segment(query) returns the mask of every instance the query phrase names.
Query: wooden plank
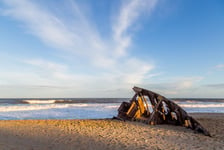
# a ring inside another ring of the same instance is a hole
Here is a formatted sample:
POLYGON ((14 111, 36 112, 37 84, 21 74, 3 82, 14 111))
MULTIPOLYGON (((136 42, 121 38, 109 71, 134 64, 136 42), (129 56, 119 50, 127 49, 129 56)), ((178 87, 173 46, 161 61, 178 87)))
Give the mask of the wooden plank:
POLYGON ((148 120, 148 124, 150 124, 150 122, 154 119, 155 115, 156 112, 158 108, 162 101, 162 100, 161 98, 154 108, 153 111, 150 116, 148 120))

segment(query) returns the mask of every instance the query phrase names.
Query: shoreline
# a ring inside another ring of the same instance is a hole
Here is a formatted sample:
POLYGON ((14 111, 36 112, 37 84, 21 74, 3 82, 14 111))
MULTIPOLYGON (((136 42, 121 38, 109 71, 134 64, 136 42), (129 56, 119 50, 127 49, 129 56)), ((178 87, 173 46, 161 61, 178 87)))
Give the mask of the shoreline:
POLYGON ((155 125, 155 126, 143 124, 144 123, 126 121, 126 122, 108 119, 68 119, 38 120, 0 120, 0 149, 3 150, 13 149, 22 150, 60 150, 67 149, 65 150, 82 149, 107 149, 111 150, 126 149, 187 149, 223 149, 224 145, 224 113, 188 113, 201 123, 211 133, 212 137, 205 136, 202 134, 194 133, 194 131, 181 126, 165 125, 155 125))

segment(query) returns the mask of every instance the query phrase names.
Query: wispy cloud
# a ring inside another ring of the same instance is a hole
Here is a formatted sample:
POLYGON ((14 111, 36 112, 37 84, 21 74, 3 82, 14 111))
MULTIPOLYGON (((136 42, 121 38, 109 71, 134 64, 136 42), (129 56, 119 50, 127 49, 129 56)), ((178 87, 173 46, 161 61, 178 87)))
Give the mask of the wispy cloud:
POLYGON ((185 91, 190 92, 188 91, 194 89, 198 82, 199 82, 204 79, 201 77, 197 76, 199 77, 178 77, 170 79, 169 78, 170 82, 165 82, 157 83, 146 85, 147 89, 149 87, 151 89, 162 93, 168 95, 172 96, 179 95, 183 95, 183 93, 187 92, 185 91))
POLYGON ((123 3, 123 5, 120 11, 120 13, 115 24, 113 26, 114 35, 113 36, 114 40, 116 41, 118 46, 116 47, 115 52, 117 56, 121 56, 125 55, 126 51, 126 50, 131 43, 131 39, 130 28, 136 23, 139 18, 139 17, 143 12, 148 11, 148 15, 150 15, 150 14, 155 7, 157 2, 157 0, 147 0, 143 1, 139 0, 134 0, 127 3, 123 3))
POLYGON ((64 80, 74 80, 72 79, 76 77, 75 76, 69 73, 68 70, 68 66, 66 65, 53 62, 44 60, 42 59, 32 59, 23 61, 25 64, 32 65, 34 67, 36 67, 36 70, 40 70, 38 72, 38 74, 44 78, 46 78, 46 77, 52 80, 57 80, 55 81, 64 80))
POLYGON ((42 68, 43 68, 47 70, 62 71, 62 72, 67 69, 67 66, 65 65, 60 64, 56 63, 55 63, 41 59, 33 59, 31 60, 25 60, 24 63, 25 63, 36 66, 42 68))
POLYGON ((116 16, 115 23, 111 24, 111 28, 112 34, 109 40, 105 40, 99 33, 100 28, 96 28, 90 20, 84 13, 85 9, 80 8, 79 4, 75 1, 67 1, 68 4, 66 10, 69 11, 70 16, 69 20, 64 18, 59 15, 61 12, 56 13, 52 12, 50 8, 45 7, 35 1, 29 0, 3 0, 5 6, 3 10, 5 16, 9 16, 21 22, 25 27, 26 32, 30 33, 42 41, 47 45, 63 51, 66 51, 68 55, 72 56, 77 59, 83 60, 85 62, 85 66, 95 68, 98 73, 97 75, 84 74, 80 75, 75 74, 68 71, 71 67, 48 61, 41 59, 29 59, 24 63, 41 68, 45 68, 51 76, 50 77, 63 80, 65 79, 75 81, 78 83, 83 82, 94 83, 99 81, 103 88, 110 83, 114 85, 118 84, 118 86, 125 85, 141 84, 145 78, 150 77, 150 72, 155 66, 150 62, 145 61, 125 54, 129 53, 128 48, 132 45, 133 27, 138 21, 142 14, 147 13, 149 17, 155 7, 158 0, 147 0, 143 1, 139 0, 127 1, 123 1, 122 5, 116 16))
POLYGON ((224 69, 224 64, 218 64, 220 65, 216 65, 215 68, 218 69, 224 69))
POLYGON ((8 8, 4 11, 4 15, 10 16, 24 23, 25 27, 27 27, 29 32, 31 33, 47 44, 61 50, 65 50, 70 51, 77 53, 83 52, 84 48, 86 48, 83 40, 87 40, 85 43, 88 43, 88 39, 91 35, 91 32, 88 33, 89 37, 85 35, 87 31, 90 31, 90 29, 86 29, 86 26, 80 13, 77 7, 72 2, 71 9, 75 12, 73 17, 77 19, 71 28, 71 23, 67 22, 61 18, 53 14, 43 6, 38 5, 31 1, 25 0, 18 1, 16 0, 9 0, 11 1, 4 0, 5 4, 7 4, 8 8))

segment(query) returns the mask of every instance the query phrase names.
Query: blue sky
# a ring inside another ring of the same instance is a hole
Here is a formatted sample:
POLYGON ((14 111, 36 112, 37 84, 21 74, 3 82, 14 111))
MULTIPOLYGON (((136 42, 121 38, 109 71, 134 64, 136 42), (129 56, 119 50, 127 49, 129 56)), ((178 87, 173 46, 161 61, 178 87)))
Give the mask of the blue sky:
POLYGON ((162 94, 167 97, 224 97, 224 0, 110 0, 66 0, 0 0, 0 93, 0 97, 106 97, 131 97, 133 93, 131 88, 135 85, 149 89, 162 94))

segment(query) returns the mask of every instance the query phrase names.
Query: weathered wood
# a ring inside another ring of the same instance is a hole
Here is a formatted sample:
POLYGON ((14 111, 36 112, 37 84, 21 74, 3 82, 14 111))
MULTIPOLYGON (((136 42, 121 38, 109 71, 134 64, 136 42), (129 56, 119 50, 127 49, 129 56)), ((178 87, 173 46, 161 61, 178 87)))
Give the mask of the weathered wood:
POLYGON ((152 120, 157 116, 155 114, 158 110, 159 105, 161 104, 162 100, 160 100, 156 105, 153 110, 153 111, 150 116, 148 122, 148 124, 157 124, 157 122, 155 123, 156 122, 152 123, 152 120))
POLYGON ((135 94, 128 104, 128 102, 123 102, 119 108, 118 111, 118 118, 120 118, 126 120, 135 120, 149 124, 153 125, 158 124, 168 124, 179 125, 184 126, 191 129, 204 134, 204 135, 211 136, 209 132, 197 121, 192 117, 188 115, 186 111, 184 110, 178 105, 172 101, 156 93, 142 88, 136 87, 134 87, 135 94), (154 111, 150 112, 149 105, 145 98, 146 96, 149 100, 154 111))

